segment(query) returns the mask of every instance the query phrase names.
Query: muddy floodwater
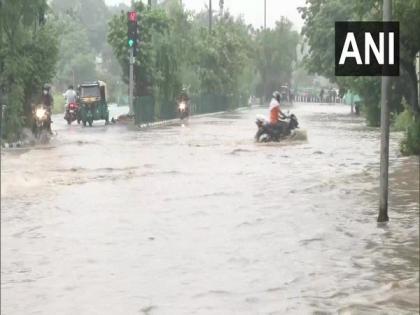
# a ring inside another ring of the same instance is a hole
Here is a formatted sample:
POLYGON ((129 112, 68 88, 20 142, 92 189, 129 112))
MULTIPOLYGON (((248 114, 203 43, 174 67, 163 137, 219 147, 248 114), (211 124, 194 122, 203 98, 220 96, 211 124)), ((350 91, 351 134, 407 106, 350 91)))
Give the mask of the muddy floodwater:
POLYGON ((94 127, 66 126, 61 116, 55 117, 54 129, 58 132, 49 145, 26 149, 2 151, 1 159, 1 313, 6 315, 23 314, 345 314, 419 314, 419 157, 400 157, 398 150, 399 133, 391 133, 390 162, 390 223, 383 226, 377 226, 379 155, 379 130, 366 127, 363 119, 349 115, 349 107, 341 105, 296 104, 292 109, 307 132, 308 140, 265 145, 253 143, 255 114, 265 113, 264 107, 194 118, 184 127, 178 124, 140 131, 121 125, 103 126, 103 122, 95 122, 94 127))

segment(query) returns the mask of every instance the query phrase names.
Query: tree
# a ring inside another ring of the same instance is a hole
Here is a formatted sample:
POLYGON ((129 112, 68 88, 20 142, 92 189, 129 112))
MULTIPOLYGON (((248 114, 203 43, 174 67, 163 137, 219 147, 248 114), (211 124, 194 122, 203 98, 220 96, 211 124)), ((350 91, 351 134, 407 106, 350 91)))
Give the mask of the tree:
POLYGON ((81 24, 81 28, 85 30, 91 47, 95 50, 96 53, 100 53, 106 44, 107 28, 107 22, 111 16, 110 12, 104 1, 105 0, 77 0, 73 1, 63 0, 53 0, 51 5, 54 12, 58 13, 60 16, 70 16, 73 22, 72 25, 76 24, 81 24))
POLYGON ((52 21, 53 25, 60 30, 59 59, 57 63, 57 73, 55 78, 56 86, 61 90, 66 88, 69 83, 76 84, 85 81, 97 80, 97 76, 95 66, 95 55, 93 50, 90 45, 87 33, 81 24, 76 22, 73 18, 68 15, 60 15, 60 17, 52 21))
POLYGON ((201 28, 200 35, 201 41, 198 40, 196 64, 201 85, 200 88, 202 93, 207 94, 215 94, 227 96, 239 94, 240 79, 247 64, 250 62, 249 55, 252 49, 246 27, 241 19, 235 20, 227 12, 215 25, 211 34, 207 29, 201 28))
MULTIPOLYGON (((141 39, 139 50, 134 67, 136 96, 154 96, 158 103, 154 113, 159 113, 161 104, 176 100, 182 86, 186 86, 193 95, 219 96, 234 101, 241 97, 253 94, 259 77, 255 75, 255 69, 261 69, 255 60, 263 62, 264 58, 258 56, 259 52, 257 48, 260 43, 256 38, 255 31, 240 18, 235 19, 227 12, 215 16, 213 30, 209 32, 206 21, 207 13, 200 12, 196 15, 184 10, 178 1, 168 1, 156 9, 148 10, 139 2, 135 4, 138 15, 138 29, 141 39)), ((291 30, 291 23, 285 20, 271 33, 266 33, 273 37, 263 43, 267 53, 271 48, 276 50, 272 62, 264 65, 270 72, 271 77, 289 83, 293 62, 296 58, 296 46, 299 34, 291 30), (280 52, 275 45, 283 41, 285 48, 280 52)), ((122 68, 124 81, 128 82, 128 67, 127 20, 126 12, 122 12, 118 15, 114 16, 109 24, 108 40, 122 68)))
MULTIPOLYGON (((309 72, 323 75, 342 86, 358 92, 362 95, 369 110, 377 114, 377 110, 371 108, 379 108, 380 87, 379 78, 363 77, 335 77, 334 72, 334 21, 357 20, 381 20, 381 2, 373 0, 359 0, 355 1, 337 0, 308 0, 306 7, 298 8, 305 22, 302 32, 310 47, 309 53, 306 57, 305 64, 309 72)), ((400 22, 400 58, 401 77, 393 79, 394 93, 394 99, 391 105, 394 112, 402 111, 401 100, 403 96, 407 99, 414 113, 418 116, 420 112, 417 96, 417 89, 414 63, 416 54, 420 49, 420 42, 417 37, 417 31, 420 27, 420 19, 418 15, 420 11, 420 0, 393 0, 393 17, 400 22)), ((370 122, 379 124, 378 116, 370 122)))
POLYGON ((256 59, 256 66, 261 78, 261 81, 259 86, 260 94, 266 98, 270 97, 272 92, 284 84, 291 86, 291 82, 293 66, 297 59, 297 54, 296 50, 299 40, 299 36, 297 32, 292 30, 292 23, 283 16, 280 21, 276 22, 275 29, 259 30, 256 35, 256 44, 257 48, 256 59))
MULTIPOLYGON (((153 95, 153 86, 156 80, 159 80, 159 71, 155 68, 157 55, 158 51, 154 49, 154 43, 160 41, 156 38, 168 31, 169 25, 169 21, 165 11, 159 9, 155 10, 147 10, 142 2, 135 2, 138 21, 138 33, 141 39, 134 67, 136 91, 134 91, 135 96, 148 96, 153 95)), ((122 12, 118 15, 115 15, 109 23, 108 41, 112 48, 115 55, 120 63, 123 73, 123 78, 124 82, 128 83, 129 56, 127 30, 127 17, 126 12, 122 12)))
POLYGON ((26 1, 22 0, 6 0, 1 3, 0 18, 0 90, 7 95, 6 131, 8 138, 16 138, 24 124, 31 124, 31 103, 35 101, 41 90, 43 84, 50 81, 54 74, 58 51, 57 46, 57 34, 48 22, 49 13, 47 4, 45 0, 26 1))
MULTIPOLYGON (((338 83, 341 88, 350 89, 357 92, 363 97, 367 119, 370 125, 378 126, 380 113, 380 78, 374 77, 334 77, 334 21, 357 20, 381 20, 382 1, 372 0, 359 0, 355 1, 337 0, 307 0, 307 6, 299 9, 305 22, 302 31, 310 47, 309 53, 306 57, 305 64, 310 73, 317 73, 325 76, 331 80, 338 83)), ((418 38, 418 31, 420 27, 420 0, 393 0, 393 18, 400 22, 400 76, 392 79, 392 87, 391 112, 399 113, 403 110, 402 101, 403 96, 410 106, 413 119, 411 124, 407 128, 414 131, 406 134, 405 142, 409 139, 420 139, 420 107, 418 101, 418 90, 415 69, 415 54, 420 51, 420 42, 418 38)), ((405 148, 414 148, 410 150, 404 152, 420 152, 420 143, 408 143, 405 148)))

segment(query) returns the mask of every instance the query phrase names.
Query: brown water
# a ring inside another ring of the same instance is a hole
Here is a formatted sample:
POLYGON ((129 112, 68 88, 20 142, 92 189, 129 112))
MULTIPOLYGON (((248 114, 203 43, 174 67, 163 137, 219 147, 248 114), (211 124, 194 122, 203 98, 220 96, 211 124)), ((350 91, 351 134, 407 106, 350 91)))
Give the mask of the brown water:
POLYGON ((92 128, 68 127, 61 123, 61 117, 55 119, 58 133, 49 146, 32 149, 2 152, 1 257, 1 314, 337 314, 419 314, 419 157, 404 158, 398 155, 398 134, 391 134, 390 171, 390 223, 383 226, 377 226, 379 155, 379 134, 377 129, 366 128, 362 120, 349 115, 348 107, 298 104, 292 109, 308 134, 308 141, 265 145, 253 143, 255 115, 265 110, 257 109, 192 119, 187 127, 176 125, 144 131, 129 131, 123 126, 102 126, 102 121, 92 128))

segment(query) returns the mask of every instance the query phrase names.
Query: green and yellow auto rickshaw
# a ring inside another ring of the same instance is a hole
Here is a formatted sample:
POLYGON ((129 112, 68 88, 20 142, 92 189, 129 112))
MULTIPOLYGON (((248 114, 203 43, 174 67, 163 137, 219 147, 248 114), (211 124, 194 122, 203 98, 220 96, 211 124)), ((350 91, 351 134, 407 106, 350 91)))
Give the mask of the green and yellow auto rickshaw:
POLYGON ((105 124, 109 124, 109 112, 106 100, 106 84, 101 81, 98 81, 90 83, 84 83, 78 86, 78 91, 80 111, 80 115, 83 125, 89 124, 89 126, 92 126, 94 120, 105 120, 105 124))

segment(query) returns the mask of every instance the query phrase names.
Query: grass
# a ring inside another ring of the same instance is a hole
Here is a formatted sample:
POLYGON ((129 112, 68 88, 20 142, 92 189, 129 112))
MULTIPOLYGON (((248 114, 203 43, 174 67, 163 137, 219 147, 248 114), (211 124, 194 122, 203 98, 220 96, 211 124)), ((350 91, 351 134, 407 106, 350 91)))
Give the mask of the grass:
POLYGON ((53 114, 59 114, 64 113, 65 101, 65 100, 62 94, 60 93, 53 93, 54 104, 53 109, 53 114))

